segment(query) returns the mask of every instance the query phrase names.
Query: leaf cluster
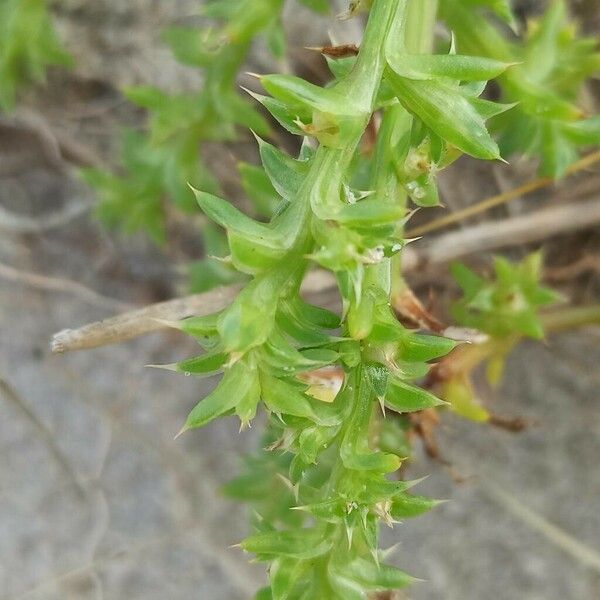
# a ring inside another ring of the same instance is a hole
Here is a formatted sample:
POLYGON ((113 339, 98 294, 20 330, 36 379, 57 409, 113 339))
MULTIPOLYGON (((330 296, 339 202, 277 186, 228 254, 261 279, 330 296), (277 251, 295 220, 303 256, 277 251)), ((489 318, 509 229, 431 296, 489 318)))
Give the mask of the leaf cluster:
POLYGON ((165 217, 170 203, 187 214, 195 207, 188 185, 216 193, 219 184, 202 161, 200 152, 202 145, 211 142, 229 142, 237 139, 239 127, 249 128, 264 135, 270 131, 267 122, 236 89, 236 78, 247 56, 252 41, 258 36, 264 36, 272 52, 279 57, 284 52, 280 16, 283 0, 237 0, 229 2, 211 2, 203 7, 203 18, 217 26, 171 28, 164 32, 163 39, 180 62, 201 70, 203 75, 202 89, 196 92, 173 94, 148 86, 123 90, 127 99, 149 112, 149 128, 147 134, 135 135, 125 131, 122 145, 121 168, 117 174, 92 168, 83 172, 84 177, 99 193, 101 202, 98 214, 110 224, 119 226, 127 233, 146 231, 157 244, 165 242, 165 217))
POLYGON ((485 364, 487 379, 492 386, 498 384, 504 371, 506 358, 517 342, 524 337, 539 339, 543 338, 544 333, 539 314, 540 309, 559 300, 560 296, 552 290, 542 286, 540 280, 542 259, 540 253, 533 253, 518 263, 512 263, 501 257, 494 258, 494 276, 486 278, 478 275, 461 263, 452 264, 451 271, 463 293, 463 297, 451 306, 452 315, 458 324, 484 332, 489 336, 486 342, 460 348, 446 360, 441 372, 440 396, 450 404, 452 410, 465 418, 476 421, 487 421, 490 415, 478 400, 476 390, 472 380, 472 373, 481 364, 485 364))
POLYGON ((515 334, 539 339, 543 338, 543 330, 538 314, 538 309, 556 302, 561 298, 556 292, 539 284, 542 261, 540 253, 533 253, 519 263, 512 263, 502 257, 494 257, 494 279, 486 279, 478 275, 458 262, 451 267, 452 274, 463 292, 463 297, 452 306, 452 314, 457 323, 480 330, 495 338, 507 337, 515 334))
POLYGON ((577 160, 579 148, 600 144, 600 117, 587 116, 579 104, 583 83, 600 70, 600 55, 597 38, 579 36, 575 25, 568 17, 564 2, 555 0, 540 20, 529 22, 523 39, 511 39, 500 31, 499 27, 477 10, 477 4, 491 8, 507 22, 515 28, 515 20, 506 1, 444 0, 441 4, 443 17, 455 37, 459 49, 492 59, 517 63, 498 79, 503 101, 517 104, 514 109, 494 122, 502 153, 507 158, 515 154, 522 154, 540 157, 540 174, 556 178, 562 177, 569 165, 577 160))

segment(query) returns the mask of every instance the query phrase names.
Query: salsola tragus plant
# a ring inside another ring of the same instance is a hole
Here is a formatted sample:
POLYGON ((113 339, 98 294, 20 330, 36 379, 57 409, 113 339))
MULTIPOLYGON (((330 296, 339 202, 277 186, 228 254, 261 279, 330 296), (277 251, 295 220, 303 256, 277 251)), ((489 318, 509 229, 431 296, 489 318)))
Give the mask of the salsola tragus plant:
POLYGON ((0 108, 7 110, 13 108, 17 91, 24 85, 44 81, 47 67, 51 65, 67 66, 71 64, 71 58, 62 48, 52 25, 45 0, 3 0, 0 4, 0 108))
MULTIPOLYGON (((159 241, 163 239, 166 197, 188 212, 195 205, 186 184, 192 184, 200 207, 227 236, 229 271, 216 273, 207 286, 226 279, 246 282, 238 297, 224 311, 174 324, 198 340, 205 353, 168 367, 197 377, 222 373, 219 385, 192 410, 182 431, 200 427, 223 415, 237 415, 244 429, 263 407, 268 419, 263 452, 248 459, 246 472, 226 487, 227 494, 252 504, 254 533, 240 545, 268 564, 269 585, 256 595, 261 600, 360 599, 408 585, 414 579, 384 561, 388 553, 378 547, 379 526, 424 513, 437 502, 408 492, 416 482, 403 481, 394 474, 411 451, 405 435, 411 416, 446 405, 467 418, 484 421, 491 416, 478 402, 469 377, 476 366, 486 361, 490 382, 498 381, 505 355, 523 336, 541 338, 544 326, 537 309, 558 299, 554 293, 540 286, 540 255, 532 255, 517 266, 496 258, 494 280, 485 280, 459 265, 452 269, 465 295, 452 309, 456 323, 487 333, 486 343, 469 346, 407 328, 399 322, 390 305, 406 288, 401 275, 405 224, 411 215, 409 201, 424 208, 439 205, 435 175, 464 153, 486 161, 517 153, 539 156, 541 173, 559 178, 576 158, 577 148, 599 142, 600 122, 578 106, 580 86, 600 65, 593 40, 576 38, 561 2, 553 3, 543 19, 529 25, 524 42, 508 41, 489 11, 516 27, 506 0, 440 0, 441 16, 453 35, 435 45, 433 35, 438 9, 438 0, 359 0, 351 2, 347 16, 368 12, 368 23, 360 50, 353 46, 323 49, 335 80, 324 89, 287 74, 258 77, 268 95, 252 94, 284 129, 304 139, 296 159, 257 137, 263 167, 241 166, 242 183, 262 221, 253 220, 216 195, 218 183, 198 159, 198 147, 205 142, 235 140, 237 126, 247 126, 262 138, 270 134, 266 119, 235 90, 235 79, 255 36, 263 35, 274 56, 282 57, 285 45, 279 22, 283 0, 238 0, 208 2, 204 15, 221 23, 216 30, 173 29, 164 35, 179 60, 202 69, 205 80, 202 92, 171 96, 151 87, 128 90, 128 98, 151 112, 150 135, 126 134, 123 150, 123 174, 116 176, 93 169, 85 177, 103 192, 102 212, 129 230, 143 229, 159 241), (341 314, 307 303, 299 291, 312 267, 330 271, 338 284, 341 314), (480 98, 490 79, 495 79, 501 103, 480 98)), ((10 107, 18 84, 41 78, 47 65, 67 61, 52 32, 43 0, 7 0, 0 8, 0 103, 10 107)), ((324 0, 303 0, 316 11, 329 8, 324 0)), ((220 247, 219 228, 205 229, 220 247)))
MULTIPOLYGON (((269 565, 269 585, 256 596, 262 599, 356 599, 409 584, 413 578, 386 563, 377 541, 380 522, 387 524, 425 512, 437 502, 407 492, 411 484, 392 477, 400 466, 404 450, 385 420, 385 410, 405 414, 438 406, 444 402, 413 382, 425 377, 433 361, 449 353, 457 343, 443 337, 422 334, 402 326, 389 306, 393 292, 404 285, 400 276, 405 222, 410 215, 408 199, 424 207, 438 204, 435 174, 464 153, 484 160, 500 159, 500 150, 486 127, 486 121, 514 107, 479 98, 487 81, 508 72, 516 61, 458 54, 453 43, 443 53, 431 54, 437 1, 380 0, 352 4, 351 11, 368 10, 368 22, 358 55, 329 61, 336 80, 324 89, 289 75, 261 75, 260 82, 269 95, 253 95, 287 131, 305 138, 299 156, 294 159, 258 137, 263 169, 281 200, 269 223, 254 221, 226 201, 206 191, 194 191, 204 213, 226 230, 232 266, 251 278, 230 306, 214 315, 190 318, 176 325, 204 346, 206 353, 170 367, 194 375, 224 374, 216 388, 192 410, 182 431, 201 427, 221 416, 235 414, 246 428, 262 405, 268 416, 267 451, 249 461, 247 473, 230 484, 226 491, 255 505, 255 533, 241 543, 241 547, 269 565), (341 295, 341 316, 307 303, 300 295, 301 284, 312 266, 332 271, 341 295), (365 131, 374 118, 379 130, 373 149, 361 144, 365 131), (329 381, 341 373, 339 388, 328 386, 329 381)), ((496 320, 493 299, 504 293, 503 285, 513 285, 531 310, 549 298, 526 279, 533 262, 509 276, 500 262, 496 265, 501 284, 488 306, 496 320)), ((468 293, 482 298, 490 292, 480 284, 468 293)), ((522 327, 536 322, 521 319, 522 327)), ((465 306, 473 309, 470 295, 465 306)))

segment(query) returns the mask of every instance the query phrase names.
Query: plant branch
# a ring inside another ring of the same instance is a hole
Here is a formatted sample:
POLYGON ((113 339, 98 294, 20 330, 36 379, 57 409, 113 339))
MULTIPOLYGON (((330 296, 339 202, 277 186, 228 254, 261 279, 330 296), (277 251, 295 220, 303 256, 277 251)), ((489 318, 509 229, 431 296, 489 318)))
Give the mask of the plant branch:
MULTIPOLYGON (((66 329, 54 335, 52 342, 52 352, 59 353, 74 350, 94 348, 124 341, 167 328, 166 322, 179 320, 192 316, 204 316, 221 310, 229 305, 241 289, 240 284, 212 289, 207 292, 154 304, 107 319, 89 324, 75 330, 66 329)), ((324 271, 313 271, 307 275, 303 283, 302 290, 309 294, 332 288, 334 281, 332 276, 324 271)))
MULTIPOLYGON (((490 221, 462 230, 448 233, 432 240, 423 250, 423 258, 428 263, 437 264, 451 261, 470 254, 494 250, 504 247, 536 242, 558 234, 594 227, 600 222, 600 203, 596 198, 586 201, 555 206, 516 217, 497 221, 490 221)), ((415 268, 416 265, 408 263, 405 268, 415 268)))

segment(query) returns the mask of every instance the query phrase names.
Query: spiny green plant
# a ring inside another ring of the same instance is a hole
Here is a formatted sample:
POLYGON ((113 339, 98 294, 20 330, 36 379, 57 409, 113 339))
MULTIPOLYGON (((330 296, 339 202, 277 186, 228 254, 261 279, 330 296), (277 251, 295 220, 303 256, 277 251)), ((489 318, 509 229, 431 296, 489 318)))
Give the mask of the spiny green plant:
MULTIPOLYGON (((203 269, 205 288, 224 280, 245 283, 236 299, 221 312, 172 324, 199 341, 203 354, 166 367, 198 377, 222 374, 219 384, 190 412, 182 431, 199 428, 222 416, 235 415, 246 428, 262 408, 267 418, 264 451, 247 459, 246 472, 226 486, 227 494, 252 504, 254 533, 239 545, 268 565, 269 584, 255 596, 260 600, 362 599, 407 586, 415 579, 385 561, 389 553, 379 548, 379 527, 428 512, 438 501, 413 494, 396 472, 411 451, 405 435, 410 415, 447 405, 469 418, 485 420, 487 412, 451 382, 463 381, 471 366, 487 360, 492 379, 499 377, 501 360, 519 337, 542 335, 536 310, 556 297, 539 285, 539 256, 514 266, 499 258, 495 263, 496 281, 488 281, 459 266, 453 270, 466 295, 453 309, 457 322, 489 334, 489 344, 470 353, 452 340, 401 325, 391 307, 391 299, 404 285, 401 273, 405 223, 412 214, 409 202, 422 207, 439 205, 436 174, 464 154, 484 160, 500 160, 501 149, 540 155, 542 172, 559 177, 576 154, 575 146, 597 143, 598 117, 586 118, 574 104, 583 80, 599 67, 590 41, 573 38, 560 2, 535 26, 521 43, 507 40, 479 9, 490 9, 512 27, 516 23, 505 0, 440 0, 441 16, 453 34, 437 44, 433 34, 438 10, 438 0, 358 0, 350 3, 347 16, 369 15, 360 50, 328 54, 333 81, 323 88, 290 75, 258 76, 266 94, 251 94, 286 131, 303 139, 296 158, 265 141, 270 131, 265 119, 233 87, 253 39, 262 34, 274 56, 282 56, 285 44, 280 25, 281 0, 240 0, 209 2, 204 15, 220 24, 212 30, 175 29, 164 35, 179 60, 202 69, 205 83, 200 93, 170 95, 150 87, 127 90, 127 98, 150 111, 149 135, 127 132, 124 137, 122 174, 89 169, 83 176, 101 191, 103 215, 131 232, 142 228, 158 241, 164 240, 164 214, 167 197, 185 211, 192 211, 190 183, 198 203, 213 224, 204 229, 208 247, 228 258, 203 269), (218 183, 197 158, 200 144, 235 140, 239 125, 255 131, 262 167, 241 165, 242 184, 262 221, 251 218, 218 196, 218 183), (342 307, 338 314, 309 303, 301 295, 302 282, 314 266, 334 273, 342 307), (437 376, 452 364, 439 398, 423 386, 423 379, 435 369, 437 376), (501 103, 481 98, 489 80, 496 80, 501 90, 501 103), (365 143, 365 131, 376 132, 376 142, 365 143), (515 132, 528 131, 527 144, 515 132)), ((304 0, 312 9, 327 10, 324 0, 304 0)), ((12 51, 3 51, 0 55, 17 73, 12 51)), ((42 58, 29 50, 40 70, 52 52, 42 58)))
POLYGON ((9 110, 13 108, 17 91, 26 84, 44 82, 47 67, 52 65, 71 66, 71 58, 61 46, 54 30, 45 0, 1 0, 0 5, 0 109, 9 110))
POLYGON ((513 334, 539 339, 543 338, 543 327, 538 314, 538 308, 555 302, 560 298, 556 292, 540 285, 542 259, 539 252, 530 255, 519 263, 512 263, 500 256, 494 257, 494 279, 486 279, 478 275, 461 263, 452 264, 451 272, 463 292, 463 297, 452 306, 452 315, 457 323, 486 333, 495 338, 501 338, 513 334))
POLYGON ((358 56, 330 62, 336 79, 325 89, 290 75, 260 75, 260 83, 269 95, 252 94, 287 131, 305 138, 299 156, 294 159, 258 137, 263 168, 280 201, 269 223, 253 220, 226 201, 206 191, 194 191, 204 213, 226 230, 231 264, 251 279, 228 308, 207 317, 193 317, 175 325, 198 340, 207 352, 168 368, 201 376, 223 373, 218 386, 191 411, 182 432, 206 425, 220 416, 236 414, 243 428, 249 425, 261 405, 267 414, 270 457, 264 455, 249 462, 249 475, 229 485, 229 494, 255 501, 257 531, 240 545, 269 565, 269 585, 256 597, 278 599, 363 599, 373 593, 405 587, 413 578, 384 562, 386 553, 378 547, 378 526, 425 512, 437 502, 407 493, 410 484, 391 477, 403 460, 383 417, 382 407, 403 414, 439 406, 444 403, 414 382, 429 372, 430 362, 447 354, 457 345, 454 341, 408 329, 398 321, 389 304, 393 286, 399 284, 405 220, 410 216, 407 197, 424 206, 437 204, 434 174, 463 153, 487 160, 500 159, 499 148, 485 126, 486 120, 512 107, 479 98, 485 86, 480 83, 499 76, 512 65, 495 59, 451 53, 430 55, 437 9, 436 1, 379 0, 352 6, 371 10, 358 56), (334 272, 342 303, 341 315, 307 303, 300 295, 301 283, 312 264, 334 272), (306 376, 335 370, 342 372, 341 388, 327 397, 306 376), (375 112, 381 117, 376 144, 369 157, 362 152, 361 140, 375 112), (288 494, 269 494, 273 485, 287 486, 288 494))
POLYGON ((451 272, 463 292, 462 298, 453 304, 451 311, 455 322, 486 334, 487 339, 480 343, 461 347, 436 366, 435 377, 440 396, 449 403, 453 411, 466 418, 478 421, 488 421, 491 415, 480 403, 471 380, 472 374, 479 365, 485 364, 488 382, 492 385, 498 384, 502 376, 507 355, 524 337, 541 340, 544 335, 543 321, 539 313, 540 308, 557 303, 562 298, 556 292, 540 284, 542 258, 539 252, 530 255, 519 263, 512 263, 502 257, 494 257, 494 277, 488 279, 478 275, 461 263, 452 264, 451 272))
MULTIPOLYGON (((217 27, 174 27, 164 32, 163 38, 179 61, 202 71, 203 81, 201 91, 186 93, 170 94, 149 86, 126 89, 123 93, 132 102, 149 112, 149 130, 147 134, 125 132, 122 145, 121 172, 117 174, 101 169, 83 170, 84 179, 98 191, 100 199, 98 213, 105 222, 121 227, 125 232, 145 231, 158 243, 165 242, 165 215, 169 201, 185 213, 191 212, 195 205, 189 193, 188 184, 207 191, 218 192, 218 183, 200 157, 201 146, 209 142, 230 142, 237 139, 239 126, 251 129, 261 135, 269 134, 269 125, 263 117, 237 89, 236 80, 254 40, 261 36, 274 57, 282 58, 285 51, 285 42, 280 18, 284 0, 235 0, 224 2, 217 0, 204 4, 201 15, 217 27)), ((216 283, 225 283, 233 277, 232 272, 213 260, 204 263, 216 283)), ((254 185, 255 193, 249 195, 259 216, 272 216, 272 205, 254 185)), ((241 164, 240 168, 244 183, 250 179, 254 183, 257 175, 249 165, 241 164)), ((327 7, 323 2, 305 2, 319 11, 327 7)), ((198 292, 207 287, 205 283, 193 286, 198 292)), ((209 234, 215 239, 216 231, 209 234)))
POLYGON ((552 177, 561 177, 578 156, 578 148, 600 143, 600 116, 586 117, 584 109, 579 105, 583 82, 600 70, 600 55, 597 38, 577 36, 577 26, 568 19, 564 1, 553 1, 541 19, 529 22, 522 42, 511 40, 501 32, 498 24, 482 15, 478 8, 490 8, 516 31, 516 24, 507 0, 441 0, 441 14, 455 36, 458 50, 507 62, 518 63, 497 78, 503 101, 517 104, 510 114, 494 119, 493 128, 498 133, 502 152, 505 157, 522 154, 540 157, 540 174, 552 177))
MULTIPOLYGON (((102 170, 89 170, 83 175, 100 194, 99 214, 107 223, 120 226, 125 232, 146 231, 158 244, 165 241, 165 217, 170 202, 185 213, 194 210, 184 182, 215 194, 219 185, 199 158, 199 147, 206 141, 233 141, 237 125, 248 126, 261 135, 268 133, 267 123, 234 91, 235 77, 246 57, 252 40, 262 36, 275 57, 284 56, 285 42, 280 21, 282 0, 237 0, 233 2, 209 2, 203 14, 221 24, 216 28, 177 28, 166 31, 164 38, 180 62, 202 69, 206 78, 202 92, 171 95, 150 87, 125 90, 127 98, 150 111, 150 129, 147 135, 124 132, 121 167, 118 175, 102 170)), ((563 2, 553 2, 542 20, 530 23, 524 37, 510 37, 501 28, 517 30, 517 24, 507 0, 441 0, 441 13, 460 51, 516 64, 497 78, 505 102, 516 106, 492 119, 491 128, 505 157, 518 153, 540 157, 540 173, 559 178, 577 157, 577 147, 597 144, 600 139, 600 121, 598 117, 583 118, 584 112, 577 104, 584 81, 599 70, 600 58, 594 38, 577 38, 575 25, 568 20, 563 2)), ((408 156, 407 176, 412 199, 425 206, 437 203, 437 188, 432 182, 440 165, 429 162, 431 140, 426 140, 408 156)), ((261 168, 241 162, 242 184, 258 216, 271 217, 276 203, 272 188, 261 168)), ((227 264, 208 258, 190 267, 191 286, 196 292, 237 279, 227 264)), ((212 241, 204 250, 211 256, 224 245, 213 228, 206 236, 212 241)), ((323 13, 329 9, 327 0, 305 0, 301 3, 323 13)), ((347 15, 367 11, 370 2, 351 2, 347 15)), ((468 87, 476 97, 485 82, 471 82, 468 87)), ((351 60, 337 62, 333 72, 343 73, 351 60)), ((455 157, 450 151, 444 160, 451 162, 455 157)), ((412 101, 417 107, 421 100, 416 95, 412 101)))

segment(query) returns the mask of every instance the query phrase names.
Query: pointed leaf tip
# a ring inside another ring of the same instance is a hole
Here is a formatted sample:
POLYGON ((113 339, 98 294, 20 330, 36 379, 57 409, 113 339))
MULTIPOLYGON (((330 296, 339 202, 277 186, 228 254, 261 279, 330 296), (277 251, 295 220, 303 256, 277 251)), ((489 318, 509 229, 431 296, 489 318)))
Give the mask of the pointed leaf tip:
POLYGON ((175 440, 177 439, 182 435, 191 429, 186 423, 176 435, 173 439, 175 440))
POLYGON ((150 320, 165 327, 181 330, 183 330, 181 326, 180 321, 176 321, 158 318, 150 318, 150 320))
POLYGON ((177 364, 178 363, 171 363, 169 364, 148 364, 144 366, 147 368, 152 368, 177 372, 178 371, 177 364))

